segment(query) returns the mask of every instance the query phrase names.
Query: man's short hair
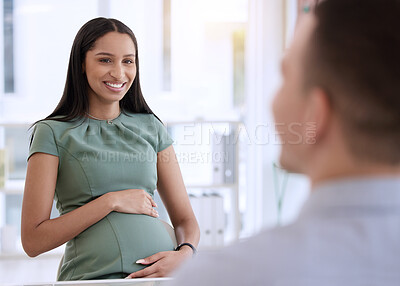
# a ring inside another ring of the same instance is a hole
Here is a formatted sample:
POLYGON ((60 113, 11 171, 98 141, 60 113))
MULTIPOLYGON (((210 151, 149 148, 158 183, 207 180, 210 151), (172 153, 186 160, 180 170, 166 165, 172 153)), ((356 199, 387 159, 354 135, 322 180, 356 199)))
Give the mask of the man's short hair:
POLYGON ((321 87, 328 95, 334 110, 340 118, 346 140, 351 151, 357 158, 369 161, 395 165, 400 163, 400 12, 400 0, 327 0, 321 2, 315 9, 317 24, 308 48, 305 64, 305 88, 321 87))

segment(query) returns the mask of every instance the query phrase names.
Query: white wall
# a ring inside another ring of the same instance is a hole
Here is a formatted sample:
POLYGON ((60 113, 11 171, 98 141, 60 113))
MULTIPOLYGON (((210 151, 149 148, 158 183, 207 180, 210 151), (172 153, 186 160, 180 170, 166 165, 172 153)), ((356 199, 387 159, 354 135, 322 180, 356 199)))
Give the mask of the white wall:
POLYGON ((9 121, 27 121, 31 122, 47 115, 54 109, 61 96, 65 81, 67 65, 71 46, 76 33, 85 22, 96 16, 97 8, 97 0, 91 0, 82 1, 76 0, 62 1, 40 0, 16 0, 14 18, 15 75, 16 91, 14 95, 3 95, 0 99, 3 106, 1 117, 9 121))
MULTIPOLYGON (((252 139, 248 145, 248 169, 246 178, 248 191, 247 196, 247 211, 245 215, 245 235, 251 235, 263 228, 276 226, 277 222, 277 209, 273 169, 273 163, 279 162, 280 142, 274 128, 274 122, 271 110, 271 103, 281 81, 280 74, 280 62, 285 50, 285 40, 290 39, 290 33, 293 33, 294 18, 295 0, 284 1, 264 0, 249 0, 249 14, 246 62, 247 90, 247 114, 245 118, 246 128, 252 139), (285 23, 284 19, 285 12, 291 20, 285 23)), ((289 175, 289 181, 282 214, 282 223, 287 224, 295 218, 304 200, 308 194, 308 183, 306 179, 298 175, 289 175)))

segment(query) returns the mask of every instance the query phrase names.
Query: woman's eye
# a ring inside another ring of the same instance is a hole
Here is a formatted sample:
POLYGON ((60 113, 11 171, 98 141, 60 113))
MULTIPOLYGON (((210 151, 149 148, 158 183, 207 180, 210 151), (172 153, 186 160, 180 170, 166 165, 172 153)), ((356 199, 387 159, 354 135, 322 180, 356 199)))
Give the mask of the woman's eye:
POLYGON ((129 64, 135 63, 133 62, 135 61, 128 59, 124 61, 124 63, 129 64))
POLYGON ((100 62, 105 63, 110 63, 111 61, 111 59, 106 58, 104 59, 100 59, 100 62))

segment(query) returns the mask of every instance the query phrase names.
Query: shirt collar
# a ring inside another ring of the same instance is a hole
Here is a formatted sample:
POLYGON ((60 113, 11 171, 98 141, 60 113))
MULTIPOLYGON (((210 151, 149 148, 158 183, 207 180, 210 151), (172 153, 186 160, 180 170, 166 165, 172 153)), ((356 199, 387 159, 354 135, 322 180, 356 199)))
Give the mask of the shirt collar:
POLYGON ((352 178, 330 181, 322 183, 314 188, 302 209, 300 216, 306 216, 311 214, 314 216, 318 213, 330 212, 339 208, 343 209, 378 208, 390 210, 400 211, 400 176, 398 177, 379 177, 357 178, 352 178))

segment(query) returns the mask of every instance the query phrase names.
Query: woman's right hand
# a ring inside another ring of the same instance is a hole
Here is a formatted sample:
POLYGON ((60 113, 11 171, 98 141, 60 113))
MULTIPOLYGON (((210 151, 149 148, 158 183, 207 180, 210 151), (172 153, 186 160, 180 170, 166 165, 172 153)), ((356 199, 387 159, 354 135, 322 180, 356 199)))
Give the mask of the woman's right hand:
POLYGON ((152 207, 158 207, 150 195, 144 190, 140 189, 128 189, 126 190, 107 193, 106 195, 109 196, 112 206, 113 211, 124 213, 139 214, 143 214, 148 215, 154 217, 159 217, 158 212, 152 207))

